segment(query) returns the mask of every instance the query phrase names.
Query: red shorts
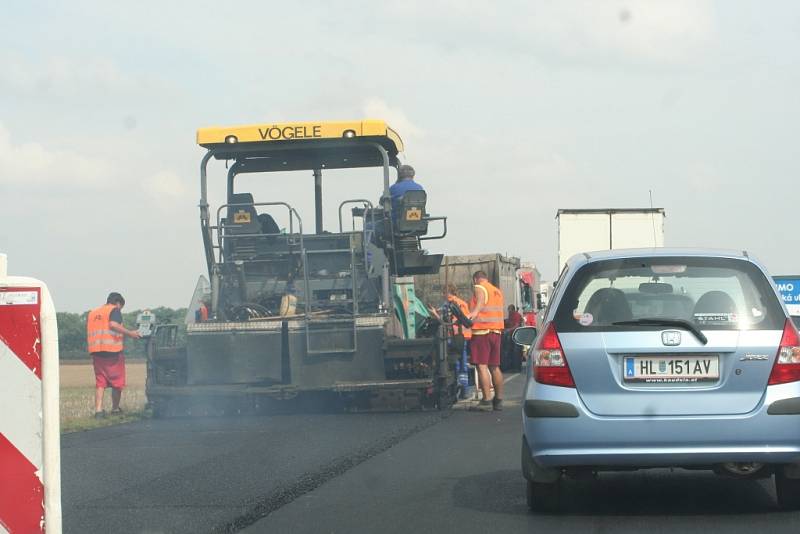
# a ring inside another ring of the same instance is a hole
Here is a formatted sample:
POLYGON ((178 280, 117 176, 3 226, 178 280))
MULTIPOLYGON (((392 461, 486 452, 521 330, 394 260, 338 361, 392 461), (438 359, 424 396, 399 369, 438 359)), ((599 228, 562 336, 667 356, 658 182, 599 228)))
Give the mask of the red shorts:
POLYGON ((95 375, 97 388, 103 388, 112 387, 116 389, 124 389, 126 376, 124 354, 121 352, 114 355, 93 355, 93 364, 95 375))
POLYGON ((492 366, 500 366, 500 358, 501 335, 497 333, 490 332, 490 333, 479 335, 473 334, 469 344, 470 350, 470 363, 476 365, 480 364, 492 366))

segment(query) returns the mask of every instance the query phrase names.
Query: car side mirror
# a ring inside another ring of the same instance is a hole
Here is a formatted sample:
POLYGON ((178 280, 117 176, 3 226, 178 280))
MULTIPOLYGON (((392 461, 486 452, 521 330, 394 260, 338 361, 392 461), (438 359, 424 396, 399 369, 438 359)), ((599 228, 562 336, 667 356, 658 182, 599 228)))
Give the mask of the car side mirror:
POLYGON ((527 326, 521 327, 515 329, 512 335, 512 339, 516 344, 526 346, 534 345, 533 344, 538 334, 538 330, 534 327, 527 326))

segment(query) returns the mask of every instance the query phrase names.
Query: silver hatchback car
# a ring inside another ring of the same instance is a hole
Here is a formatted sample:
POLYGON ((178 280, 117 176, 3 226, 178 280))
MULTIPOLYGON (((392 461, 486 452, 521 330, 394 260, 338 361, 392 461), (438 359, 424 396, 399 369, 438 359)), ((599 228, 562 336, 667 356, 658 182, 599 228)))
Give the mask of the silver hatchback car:
POLYGON ((522 472, 527 480, 528 505, 532 510, 557 510, 562 477, 609 470, 661 467, 708 469, 731 477, 774 477, 780 506, 791 509, 800 509, 800 338, 764 268, 746 253, 675 249, 646 249, 588 253, 572 257, 561 274, 538 335, 532 328, 520 328, 513 334, 516 342, 531 346, 523 412, 522 472))

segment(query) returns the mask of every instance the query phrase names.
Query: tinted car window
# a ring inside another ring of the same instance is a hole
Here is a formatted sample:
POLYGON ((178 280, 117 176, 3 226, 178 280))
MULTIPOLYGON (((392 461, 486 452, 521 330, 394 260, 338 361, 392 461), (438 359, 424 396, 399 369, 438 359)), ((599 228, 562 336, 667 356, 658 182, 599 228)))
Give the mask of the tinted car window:
MULTIPOLYGON (((779 302, 767 279, 757 267, 748 261, 722 258, 664 258, 660 257, 602 261, 590 263, 579 270, 570 282, 556 312, 556 325, 559 330, 572 332, 629 329, 633 327, 613 324, 623 321, 651 318, 689 320, 702 329, 731 330, 763 330, 782 329, 785 318, 779 302)), ((640 328, 660 328, 652 326, 640 328)))

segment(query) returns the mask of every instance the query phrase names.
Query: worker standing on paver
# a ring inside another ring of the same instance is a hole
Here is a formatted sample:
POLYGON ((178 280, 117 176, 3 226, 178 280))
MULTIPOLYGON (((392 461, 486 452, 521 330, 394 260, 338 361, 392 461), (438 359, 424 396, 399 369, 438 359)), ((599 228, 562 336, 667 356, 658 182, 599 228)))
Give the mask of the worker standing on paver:
POLYGON ((407 191, 418 190, 424 191, 424 188, 414 180, 415 175, 415 171, 413 167, 409 165, 400 165, 397 172, 398 177, 396 183, 390 186, 390 192, 392 204, 392 210, 394 215, 398 210, 398 204, 399 200, 407 191))
POLYGON ((500 367, 501 336, 504 328, 504 302, 502 292, 490 283, 485 272, 479 270, 473 274, 474 293, 468 318, 473 321, 470 347, 471 363, 478 366, 479 384, 484 396, 477 406, 481 409, 503 410, 503 377, 500 367), (494 385, 494 397, 490 400, 492 385, 494 385))
POLYGON ((106 304, 91 311, 87 319, 87 348, 92 357, 96 382, 95 401, 95 418, 103 418, 106 414, 102 407, 104 391, 107 387, 112 387, 112 414, 121 414, 120 401, 126 378, 124 356, 123 352, 124 346, 123 340, 125 336, 137 339, 141 337, 137 331, 128 330, 124 327, 121 310, 125 303, 123 296, 115 291, 108 295, 106 304))

